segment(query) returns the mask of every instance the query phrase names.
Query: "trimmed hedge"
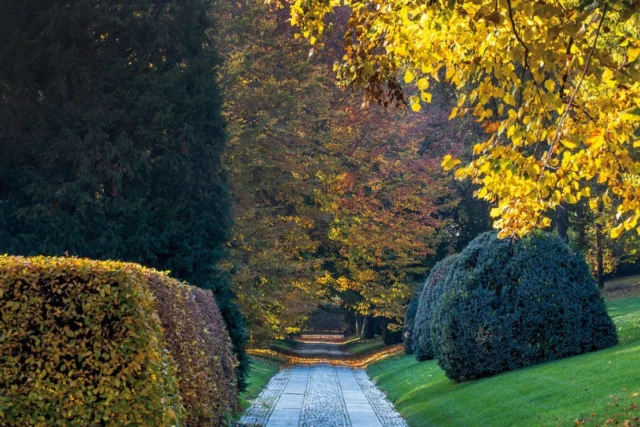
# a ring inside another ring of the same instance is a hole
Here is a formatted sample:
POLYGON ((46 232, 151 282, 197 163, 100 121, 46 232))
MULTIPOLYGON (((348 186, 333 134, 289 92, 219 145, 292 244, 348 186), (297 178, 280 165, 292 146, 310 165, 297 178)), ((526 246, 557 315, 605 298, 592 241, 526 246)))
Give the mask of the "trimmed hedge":
POLYGON ((413 350, 418 361, 432 360, 435 356, 430 330, 432 317, 440 301, 444 288, 445 279, 452 266, 458 259, 458 255, 454 254, 438 262, 432 269, 423 287, 422 293, 420 295, 417 304, 413 330, 413 350))
POLYGON ((191 425, 222 425, 227 412, 237 406, 234 369, 235 364, 227 334, 211 294, 188 286, 155 271, 130 263, 93 261, 84 259, 36 257, 31 258, 0 256, 0 424, 19 425, 191 425))
POLYGON ((424 283, 421 283, 412 297, 406 309, 402 332, 402 338, 404 346, 405 354, 414 354, 414 341, 413 332, 415 320, 419 299, 424 287, 424 283))
POLYGON ((152 270, 147 270, 148 284, 157 301, 157 309, 164 331, 163 337, 168 350, 177 366, 180 393, 186 414, 185 419, 188 425, 198 426, 211 425, 223 425, 231 412, 237 409, 237 388, 235 371, 235 359, 232 354, 231 343, 218 308, 211 292, 186 285, 165 275, 152 270))
POLYGON ((614 346, 618 342, 615 327, 607 312, 597 287, 582 256, 571 251, 561 239, 547 234, 538 234, 516 241, 498 239, 493 232, 481 235, 469 244, 452 266, 444 281, 445 288, 431 323, 431 334, 439 364, 449 377, 457 381, 476 379, 531 365, 614 346))

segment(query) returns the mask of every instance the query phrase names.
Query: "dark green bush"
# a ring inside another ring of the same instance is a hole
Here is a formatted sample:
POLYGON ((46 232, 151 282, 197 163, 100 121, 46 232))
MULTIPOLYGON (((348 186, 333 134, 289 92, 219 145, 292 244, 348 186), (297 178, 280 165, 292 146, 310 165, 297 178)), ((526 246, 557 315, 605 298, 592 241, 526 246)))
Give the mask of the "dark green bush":
POLYGON ((449 377, 457 381, 476 379, 535 364, 614 346, 617 342, 615 327, 608 314, 596 285, 582 256, 573 252, 559 238, 544 234, 538 234, 516 241, 498 239, 494 233, 485 233, 476 238, 460 255, 444 280, 444 290, 431 322, 431 337, 438 362, 449 377))
POLYGON ((418 361, 429 360, 435 358, 431 338, 430 329, 431 319, 439 301, 444 287, 444 278, 459 255, 452 255, 437 263, 433 268, 424 285, 417 304, 413 330, 413 350, 418 361))
POLYGON ((405 354, 414 354, 414 346, 413 331, 418 304, 420 296, 424 287, 424 283, 421 283, 415 292, 408 305, 405 315, 402 332, 402 338, 404 346, 405 354))

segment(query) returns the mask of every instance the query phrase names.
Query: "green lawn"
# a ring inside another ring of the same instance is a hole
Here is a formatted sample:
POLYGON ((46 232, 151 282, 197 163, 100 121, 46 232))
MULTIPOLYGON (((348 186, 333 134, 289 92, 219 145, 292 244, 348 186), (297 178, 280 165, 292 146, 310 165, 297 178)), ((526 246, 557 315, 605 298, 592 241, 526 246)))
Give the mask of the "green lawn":
POLYGON ((630 296, 638 296, 640 293, 640 275, 636 275, 632 276, 628 276, 609 280, 604 285, 605 294, 609 297, 630 296))
MULTIPOLYGON (((618 328, 620 344, 614 348, 505 373, 491 378, 459 384, 447 379, 435 361, 417 363, 412 355, 389 359, 370 366, 368 371, 373 380, 384 390, 411 426, 447 425, 462 426, 488 425, 493 426, 574 425, 574 420, 585 419, 588 425, 601 425, 611 418, 629 420, 631 416, 640 417, 640 296, 608 302, 609 311, 618 328)), ((639 420, 629 425, 640 425, 639 420)))
POLYGON ((294 340, 289 338, 284 338, 286 339, 274 340, 268 347, 272 350, 287 354, 292 352, 299 344, 294 340))
POLYGON ((347 352, 352 355, 360 355, 372 352, 379 349, 385 347, 382 337, 378 337, 370 340, 360 341, 361 340, 350 341, 343 345, 343 350, 347 352))
POLYGON ((247 388, 244 392, 240 393, 240 399, 242 410, 246 409, 250 405, 249 400, 257 397, 267 384, 273 375, 275 375, 280 369, 277 363, 261 358, 250 357, 250 369, 247 380, 247 388))

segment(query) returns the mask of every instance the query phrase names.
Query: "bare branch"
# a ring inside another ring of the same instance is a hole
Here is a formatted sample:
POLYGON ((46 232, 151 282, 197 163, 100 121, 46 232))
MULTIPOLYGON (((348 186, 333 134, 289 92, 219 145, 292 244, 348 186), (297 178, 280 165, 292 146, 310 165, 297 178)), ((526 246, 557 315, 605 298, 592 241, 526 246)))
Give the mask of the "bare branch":
POLYGON ((567 107, 560 120, 554 138, 546 155, 545 160, 540 173, 539 179, 541 178, 556 147, 563 129, 564 124, 579 90, 583 82, 588 71, 593 54, 596 48, 598 37, 600 33, 600 30, 605 19, 608 8, 608 4, 604 5, 602 17, 597 28, 595 38, 580 79, 568 103, 567 107))

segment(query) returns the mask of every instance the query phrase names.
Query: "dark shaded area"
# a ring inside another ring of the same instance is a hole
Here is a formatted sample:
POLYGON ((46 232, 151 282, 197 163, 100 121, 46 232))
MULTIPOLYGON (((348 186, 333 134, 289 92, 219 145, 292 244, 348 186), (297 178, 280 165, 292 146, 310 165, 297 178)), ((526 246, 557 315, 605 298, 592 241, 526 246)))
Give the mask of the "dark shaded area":
POLYGON ((231 223, 231 201, 220 159, 226 139, 216 72, 219 62, 209 34, 213 26, 205 0, 163 2, 122 0, 53 2, 3 0, 0 9, 0 253, 22 254, 73 255, 98 259, 120 259, 171 271, 172 275, 215 293, 241 363, 238 373, 239 384, 243 385, 247 367, 244 346, 244 319, 235 306, 228 279, 217 272, 217 264, 224 256, 231 223))

